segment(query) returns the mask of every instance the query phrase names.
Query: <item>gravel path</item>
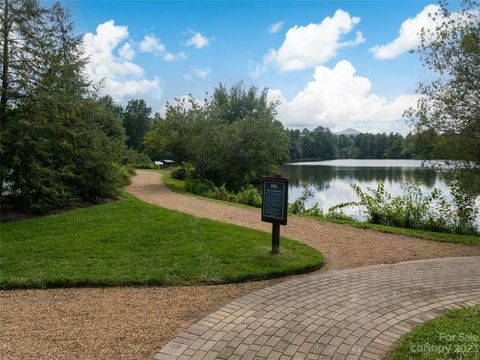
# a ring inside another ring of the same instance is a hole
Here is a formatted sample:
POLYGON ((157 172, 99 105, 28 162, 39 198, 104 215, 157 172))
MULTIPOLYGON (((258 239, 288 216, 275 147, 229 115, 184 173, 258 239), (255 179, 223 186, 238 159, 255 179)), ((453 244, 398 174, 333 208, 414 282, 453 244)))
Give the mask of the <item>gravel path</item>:
POLYGON ((0 291, 0 359, 79 359, 149 359, 176 335, 201 318, 240 296, 280 280, 239 284, 207 286, 128 288, 92 288, 0 291))
POLYGON ((249 294, 236 300, 192 326, 174 339, 154 357, 159 360, 218 359, 238 360, 243 359, 333 359, 338 360, 385 359, 399 339, 416 326, 450 309, 478 304, 480 300, 480 257, 467 257, 413 261, 390 265, 379 265, 347 270, 324 272, 293 279, 249 294))
MULTIPOLYGON (((418 239, 412 237, 385 233, 338 224, 318 221, 312 219, 295 216, 289 216, 288 225, 281 227, 281 235, 306 243, 322 252, 326 257, 326 265, 323 270, 351 268, 375 264, 396 263, 403 261, 434 258, 480 255, 480 246, 469 246, 418 239)), ((259 210, 229 205, 177 193, 170 190, 162 183, 160 173, 139 170, 126 190, 144 201, 197 216, 271 232, 271 224, 261 222, 259 210)))

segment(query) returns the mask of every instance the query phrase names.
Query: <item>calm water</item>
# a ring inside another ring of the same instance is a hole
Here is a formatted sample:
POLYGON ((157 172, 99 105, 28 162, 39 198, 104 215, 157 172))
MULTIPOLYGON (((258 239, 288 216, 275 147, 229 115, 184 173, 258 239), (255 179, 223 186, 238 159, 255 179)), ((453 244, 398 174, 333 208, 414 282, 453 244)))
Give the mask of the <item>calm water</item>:
MULTIPOLYGON (((422 190, 426 195, 435 187, 440 188, 447 198, 451 199, 444 177, 440 171, 422 167, 422 161, 418 160, 362 160, 346 159, 344 160, 337 160, 314 162, 293 163, 282 166, 282 174, 289 178, 289 202, 293 201, 301 195, 304 183, 308 183, 315 196, 308 201, 308 206, 318 203, 325 211, 332 206, 344 202, 357 201, 358 199, 349 185, 356 183, 363 189, 370 187, 375 188, 380 182, 384 183, 386 191, 397 196, 402 193, 401 181, 405 179, 415 179, 419 183, 422 190)), ((358 208, 345 208, 343 212, 361 219, 358 208)), ((476 204, 480 206, 480 197, 476 204)), ((480 224, 480 220, 476 223, 480 224)))

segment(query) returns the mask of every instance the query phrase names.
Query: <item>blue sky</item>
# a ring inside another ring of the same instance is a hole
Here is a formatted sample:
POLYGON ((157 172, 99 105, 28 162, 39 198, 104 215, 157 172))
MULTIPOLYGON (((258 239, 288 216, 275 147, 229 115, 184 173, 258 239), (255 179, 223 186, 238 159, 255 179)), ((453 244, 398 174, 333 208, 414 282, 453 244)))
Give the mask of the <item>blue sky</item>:
POLYGON ((164 103, 191 93, 196 98, 201 99, 221 82, 228 86, 238 81, 271 89, 271 99, 281 101, 278 117, 288 127, 313 127, 319 125, 328 126, 334 130, 354 127, 364 131, 398 131, 405 133, 408 128, 401 116, 403 109, 416 102, 415 90, 420 82, 430 81, 433 77, 421 64, 417 56, 407 52, 418 45, 418 28, 432 26, 427 14, 436 8, 432 1, 193 1, 63 1, 72 12, 77 34, 82 34, 91 63, 87 73, 96 81, 104 78, 104 91, 123 104, 131 98, 144 98, 155 112, 162 111, 164 103))

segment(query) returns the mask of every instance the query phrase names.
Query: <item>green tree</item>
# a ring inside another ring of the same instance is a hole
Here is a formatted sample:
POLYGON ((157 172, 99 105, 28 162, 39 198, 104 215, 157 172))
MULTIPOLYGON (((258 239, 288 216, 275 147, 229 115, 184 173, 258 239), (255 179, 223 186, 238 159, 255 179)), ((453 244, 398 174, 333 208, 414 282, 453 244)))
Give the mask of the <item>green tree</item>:
POLYGON ((466 1, 462 2, 462 8, 454 13, 449 11, 446 3, 441 2, 439 11, 429 16, 440 24, 433 30, 422 30, 421 35, 422 43, 418 51, 425 65, 438 75, 438 79, 428 84, 420 84, 418 91, 421 97, 416 106, 408 110, 406 114, 413 122, 416 132, 420 134, 425 133, 435 134, 430 139, 435 156, 447 160, 451 160, 450 164, 456 168, 454 172, 455 176, 461 180, 464 190, 474 194, 480 194, 480 30, 480 20, 478 11, 479 5, 477 1, 466 1))
POLYGON ((176 104, 168 104, 165 119, 157 121, 152 130, 145 138, 149 151, 173 154, 179 160, 186 160, 193 164, 198 177, 211 181, 220 187, 224 183, 228 189, 236 191, 249 184, 260 180, 262 176, 274 173, 282 162, 288 159, 288 135, 281 123, 275 120, 275 105, 267 101, 266 90, 259 93, 255 87, 246 88, 240 83, 235 85, 229 90, 221 85, 215 89, 211 98, 202 104, 197 103, 193 98, 178 100, 176 104))
MULTIPOLYGON (((77 201, 92 200, 117 194, 125 179, 119 168, 119 159, 124 147, 124 135, 113 105, 109 99, 96 99, 84 74, 85 58, 80 37, 73 35, 73 26, 69 12, 57 2, 49 9, 42 8, 35 14, 42 19, 35 19, 39 26, 35 35, 38 43, 31 42, 32 51, 39 60, 33 81, 22 84, 22 96, 8 98, 5 114, 8 121, 2 123, 2 169, 7 187, 1 198, 2 207, 19 208, 26 210, 45 210, 65 206, 77 201)), ((7 53, 9 64, 12 52, 7 53)))
POLYGON ((130 100, 124 110, 124 125, 127 137, 127 146, 140 152, 144 150, 143 140, 146 134, 150 129, 153 121, 150 117, 151 112, 151 108, 147 106, 145 101, 142 99, 133 99, 135 100, 130 100))

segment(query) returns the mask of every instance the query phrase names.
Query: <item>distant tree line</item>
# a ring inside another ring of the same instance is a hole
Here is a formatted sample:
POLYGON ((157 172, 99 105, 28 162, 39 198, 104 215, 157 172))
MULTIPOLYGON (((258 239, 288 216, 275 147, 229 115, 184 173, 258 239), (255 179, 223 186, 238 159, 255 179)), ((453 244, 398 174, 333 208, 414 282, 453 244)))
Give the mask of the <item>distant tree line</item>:
POLYGON ((287 130, 289 137, 289 155, 291 161, 302 160, 307 160, 356 159, 431 159, 433 155, 432 150, 427 144, 421 142, 422 137, 426 134, 419 135, 411 134, 404 136, 397 133, 392 133, 388 134, 382 133, 378 134, 364 133, 353 135, 338 135, 333 133, 327 128, 319 126, 311 130, 305 129, 301 130, 297 129, 291 129, 287 130))

